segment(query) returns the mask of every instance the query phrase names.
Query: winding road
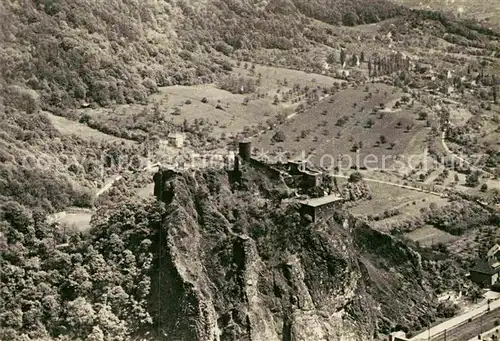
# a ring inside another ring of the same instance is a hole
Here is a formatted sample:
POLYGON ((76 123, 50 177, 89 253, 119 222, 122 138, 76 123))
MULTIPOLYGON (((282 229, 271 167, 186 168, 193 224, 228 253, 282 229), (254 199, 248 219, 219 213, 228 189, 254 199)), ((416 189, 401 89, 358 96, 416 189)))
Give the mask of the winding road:
MULTIPOLYGON (((52 214, 47 217, 47 221, 50 223, 56 222, 65 223, 70 226, 74 226, 78 231, 83 232, 87 231, 90 227, 90 221, 92 216, 95 211, 92 209, 68 208, 67 210, 59 212, 52 214)), ((110 190, 115 183, 124 177, 121 175, 117 175, 109 181, 101 188, 94 194, 94 200, 98 199, 103 194, 110 190)), ((146 166, 142 169, 136 171, 133 173, 138 173, 147 171, 151 171, 155 168, 161 166, 157 163, 146 166)), ((148 192, 144 192, 145 196, 148 192)), ((148 190, 151 188, 148 186, 148 190)))
POLYGON ((457 155, 452 151, 451 150, 446 143, 446 131, 443 131, 441 137, 441 143, 446 152, 451 156, 456 159, 474 169, 488 175, 489 176, 494 177, 494 174, 491 173, 480 168, 475 166, 468 161, 461 157, 457 155))

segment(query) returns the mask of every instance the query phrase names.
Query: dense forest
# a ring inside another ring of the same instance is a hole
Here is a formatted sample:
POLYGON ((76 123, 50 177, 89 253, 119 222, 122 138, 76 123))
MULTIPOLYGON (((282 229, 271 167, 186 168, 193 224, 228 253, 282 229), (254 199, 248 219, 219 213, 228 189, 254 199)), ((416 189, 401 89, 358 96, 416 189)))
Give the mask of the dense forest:
POLYGON ((226 56, 237 50, 248 51, 259 49, 289 49, 308 46, 310 37, 305 35, 310 28, 319 37, 324 36, 324 29, 311 22, 310 18, 337 25, 342 23, 350 25, 374 22, 403 13, 403 9, 384 0, 373 0, 367 6, 367 0, 347 1, 286 1, 274 0, 259 7, 248 1, 219 0, 201 3, 196 1, 148 2, 137 3, 122 1, 93 6, 89 3, 66 0, 4 1, 0 6, 0 19, 2 26, 0 41, 5 48, 0 53, 0 64, 6 81, 22 84, 40 93, 43 107, 64 108, 86 102, 107 105, 114 103, 145 102, 148 95, 156 91, 157 86, 177 84, 193 84, 213 81, 217 75, 230 69, 226 56))
POLYGON ((46 340, 50 337, 61 337, 57 340, 123 340, 153 323, 148 311, 147 302, 151 287, 150 272, 153 260, 152 249, 162 225, 165 209, 161 204, 149 203, 127 202, 96 217, 90 235, 67 234, 62 228, 46 223, 44 211, 38 210, 31 212, 15 202, 7 202, 1 206, 2 229, 1 252, 2 304, 0 338, 7 340, 46 340))

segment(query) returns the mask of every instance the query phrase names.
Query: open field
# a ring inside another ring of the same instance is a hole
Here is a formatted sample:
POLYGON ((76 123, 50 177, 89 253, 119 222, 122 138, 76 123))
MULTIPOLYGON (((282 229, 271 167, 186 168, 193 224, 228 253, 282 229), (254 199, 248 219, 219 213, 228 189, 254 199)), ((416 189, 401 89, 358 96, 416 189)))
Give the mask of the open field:
POLYGON ((429 247, 440 243, 447 244, 454 241, 459 238, 448 233, 438 229, 431 226, 426 226, 417 229, 409 233, 405 234, 405 237, 415 242, 417 242, 422 246, 429 247))
POLYGON ((450 110, 450 119, 449 117, 450 124, 455 125, 462 125, 466 124, 467 121, 473 117, 473 114, 468 109, 461 107, 457 107, 459 108, 454 108, 450 110))
POLYGON ((483 117, 483 122, 481 134, 478 137, 478 143, 484 146, 488 146, 497 150, 500 150, 500 124, 499 120, 500 106, 496 105, 492 105, 492 110, 488 116, 483 117))
POLYGON ((93 109, 80 109, 78 114, 86 114, 93 120, 110 122, 111 117, 116 122, 122 121, 144 111, 158 111, 160 117, 159 124, 169 121, 179 125, 185 122, 192 124, 196 121, 206 128, 210 135, 214 137, 219 137, 223 134, 232 135, 264 123, 269 119, 279 114, 290 115, 305 97, 299 93, 288 95, 294 87, 303 91, 305 87, 310 88, 318 87, 329 88, 335 83, 340 83, 340 80, 322 75, 275 67, 249 64, 246 70, 243 65, 234 68, 230 77, 236 78, 245 77, 256 82, 255 91, 243 94, 230 92, 219 88, 217 84, 207 84, 192 86, 179 86, 159 87, 159 92, 149 97, 148 104, 119 105, 111 110, 103 108, 93 109), (276 96, 279 102, 274 103, 276 96))
POLYGON ((83 213, 69 213, 65 216, 59 221, 60 224, 67 225, 70 230, 74 230, 80 232, 87 231, 90 227, 90 221, 93 213, 87 213, 81 212, 83 213))
POLYGON ((339 83, 343 81, 328 76, 289 69, 270 66, 260 65, 256 64, 254 72, 252 72, 242 67, 236 67, 233 69, 233 73, 251 76, 261 73, 262 76, 260 84, 257 88, 261 91, 272 92, 276 92, 277 89, 289 89, 296 84, 303 86, 325 86, 330 87, 334 83, 339 83), (283 85, 285 79, 288 86, 283 85), (282 84, 278 85, 278 80, 282 84))
POLYGON ((411 209, 412 203, 428 198, 429 194, 393 186, 376 183, 368 183, 372 197, 373 199, 362 202, 349 210, 355 215, 373 215, 382 213, 386 210, 398 208, 403 212, 407 204, 410 204, 409 209, 411 209))
POLYGON ((405 201, 401 204, 392 209, 396 208, 399 210, 400 214, 373 223, 373 226, 377 229, 381 231, 391 231, 393 227, 397 226, 403 222, 410 221, 413 219, 418 219, 422 215, 421 210, 428 209, 431 203, 437 205, 437 207, 442 207, 448 204, 450 202, 444 198, 440 198, 432 195, 428 195, 427 197, 416 200, 411 200, 405 201))
POLYGON ((241 104, 247 96, 240 94, 233 94, 227 91, 219 89, 213 84, 209 85, 202 85, 190 87, 186 86, 178 86, 168 87, 160 89, 160 94, 155 95, 153 100, 162 98, 159 103, 165 102, 159 106, 167 112, 167 117, 177 124, 182 124, 184 120, 191 122, 195 120, 202 120, 214 123, 213 128, 212 135, 218 137, 223 133, 230 134, 235 134, 244 130, 245 127, 250 127, 256 125, 277 114, 280 113, 280 108, 276 106, 272 105, 272 98, 267 98, 250 100, 246 105, 241 104), (180 115, 172 115, 177 107, 180 111, 180 115), (207 98, 208 103, 202 103, 202 98, 207 98), (216 105, 220 105, 223 109, 217 109, 216 105), (186 104, 189 100, 192 104, 186 104))
POLYGON ((78 209, 68 208, 68 210, 47 216, 50 223, 54 222, 58 222, 67 231, 75 231, 82 232, 87 231, 90 227, 90 222, 93 212, 92 210, 84 209, 78 209))
POLYGON ((148 198, 153 196, 154 192, 154 183, 151 183, 146 186, 141 188, 136 189, 137 196, 141 198, 148 198))
POLYGON ((134 144, 136 142, 129 140, 125 139, 116 137, 108 134, 103 133, 95 129, 93 129, 84 124, 79 123, 68 119, 63 117, 57 116, 48 112, 44 112, 50 120, 54 126, 61 134, 66 135, 72 135, 77 136, 83 139, 93 140, 100 141, 112 141, 122 143, 134 144))
POLYGON ((246 95, 235 94, 219 89, 213 84, 193 86, 176 86, 160 88, 158 93, 151 97, 148 105, 135 104, 118 106, 113 112, 107 109, 84 109, 79 111, 98 121, 109 121, 110 117, 115 116, 115 120, 125 120, 144 110, 152 110, 156 105, 161 115, 161 125, 168 120, 179 125, 186 121, 191 124, 195 121, 201 121, 201 126, 209 127, 211 136, 219 137, 223 132, 227 134, 234 134, 243 130, 245 126, 250 127, 266 120, 266 116, 270 117, 279 113, 279 108, 273 106, 270 99, 258 99, 251 101, 246 105, 242 104, 246 95), (204 98, 208 99, 206 103, 201 102, 204 98), (216 109, 218 104, 221 109, 216 109))
MULTIPOLYGON (((311 109, 296 115, 284 124, 256 138, 255 145, 266 151, 276 151, 282 149, 296 156, 312 154, 311 160, 326 167, 336 163, 338 158, 343 155, 349 156, 353 160, 357 159, 355 148, 359 149, 359 154, 361 161, 366 160, 365 165, 369 167, 382 167, 391 165, 398 156, 419 151, 423 152, 425 148, 422 132, 426 132, 425 122, 417 120, 417 116, 414 112, 418 107, 408 108, 403 104, 401 109, 393 109, 393 104, 401 98, 403 94, 395 88, 384 84, 366 84, 368 85, 339 91, 323 100, 311 109), (284 134, 285 141, 276 143, 272 139, 278 130, 284 134), (368 159, 364 159, 368 155, 373 155, 368 159), (321 163, 321 156, 326 155, 321 163)), ((348 160, 343 158, 342 163, 343 167, 348 160)))

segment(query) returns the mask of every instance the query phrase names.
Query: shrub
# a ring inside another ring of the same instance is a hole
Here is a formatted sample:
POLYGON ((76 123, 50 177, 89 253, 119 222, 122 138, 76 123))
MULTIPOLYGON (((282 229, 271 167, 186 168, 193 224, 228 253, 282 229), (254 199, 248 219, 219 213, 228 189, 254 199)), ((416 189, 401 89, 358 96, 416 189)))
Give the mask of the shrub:
POLYGON ((466 186, 471 187, 475 187, 479 185, 479 172, 475 171, 477 172, 472 172, 466 176, 466 183, 465 181, 466 186))
POLYGON ((361 173, 359 172, 353 172, 349 177, 348 181, 352 183, 356 183, 362 181, 363 177, 361 173))
POLYGON ((428 116, 428 113, 424 111, 420 111, 418 115, 419 115, 419 120, 427 120, 428 116))
POLYGON ((220 41, 215 45, 215 49, 225 55, 230 55, 233 51, 233 47, 222 41, 220 41))
POLYGON ((286 138, 285 134, 281 131, 278 131, 273 135, 272 140, 275 142, 283 142, 287 139, 286 138))
POLYGON ((459 309, 457 305, 450 301, 444 301, 439 304, 437 308, 437 316, 443 318, 450 318, 454 316, 455 316, 459 309))
POLYGON ((256 83, 253 78, 241 76, 239 77, 232 75, 221 79, 217 82, 217 86, 221 89, 228 91, 234 94, 242 94, 251 93, 255 91, 256 87, 256 83))

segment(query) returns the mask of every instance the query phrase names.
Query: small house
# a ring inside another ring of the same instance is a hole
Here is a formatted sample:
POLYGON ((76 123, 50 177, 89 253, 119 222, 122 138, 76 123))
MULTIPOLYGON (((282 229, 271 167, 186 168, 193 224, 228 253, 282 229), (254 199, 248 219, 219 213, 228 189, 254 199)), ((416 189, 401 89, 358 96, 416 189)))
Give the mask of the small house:
POLYGON ((306 215, 306 214, 312 217, 313 222, 316 222, 323 218, 327 218, 333 215, 333 211, 339 208, 343 202, 343 198, 337 195, 333 194, 319 198, 311 199, 299 202, 301 205, 300 212, 302 216, 306 215))
POLYGON ((180 133, 170 133, 167 138, 168 141, 170 145, 175 147, 177 148, 181 148, 184 146, 184 142, 185 138, 184 134, 180 133))
POLYGON ((500 265, 500 246, 497 244, 488 251, 488 252, 485 258, 478 262, 470 271, 470 279, 475 283, 479 285, 484 288, 489 288, 499 281, 500 265))

